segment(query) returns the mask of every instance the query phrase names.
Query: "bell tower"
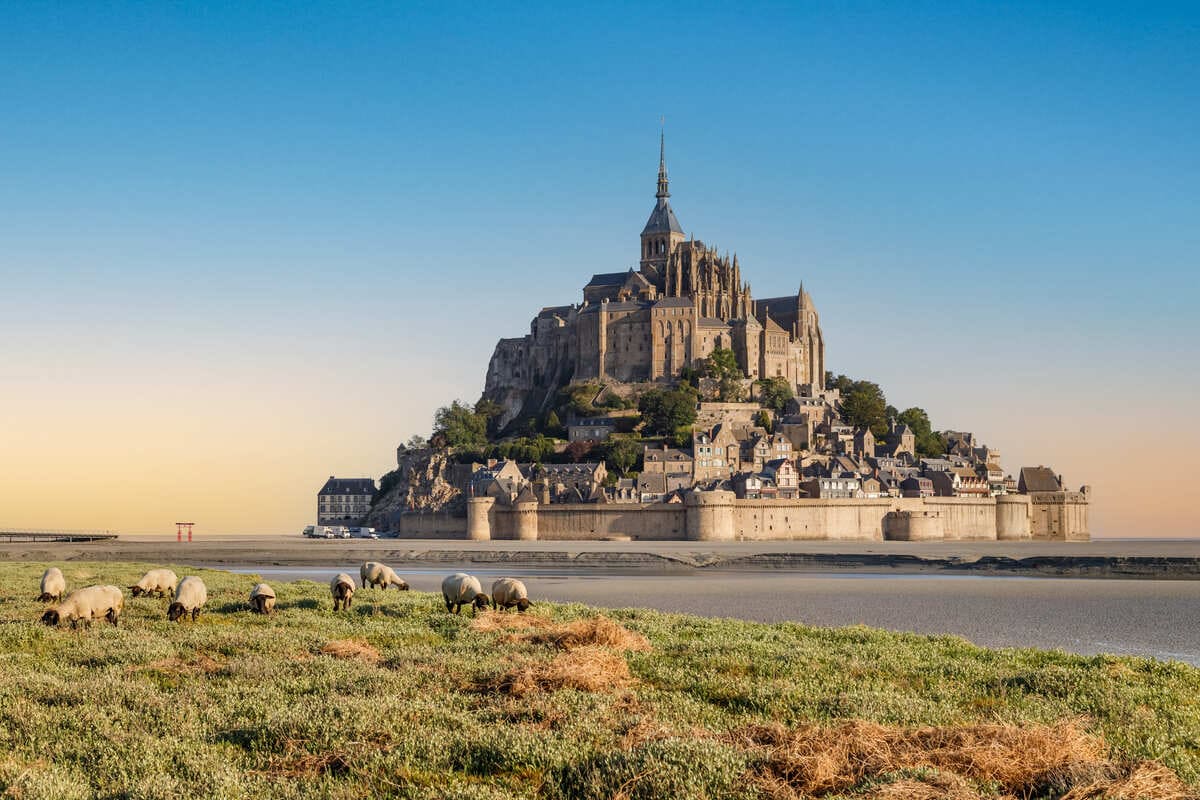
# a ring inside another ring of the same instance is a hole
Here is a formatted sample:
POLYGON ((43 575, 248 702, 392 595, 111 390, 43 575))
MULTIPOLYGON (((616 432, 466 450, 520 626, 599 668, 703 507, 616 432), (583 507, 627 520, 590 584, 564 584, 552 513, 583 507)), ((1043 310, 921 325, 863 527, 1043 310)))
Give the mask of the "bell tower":
POLYGON ((667 262, 675 247, 684 240, 684 233, 669 202, 670 197, 668 175, 665 163, 665 135, 660 132, 660 158, 655 206, 641 234, 641 251, 640 262, 641 272, 661 287, 665 280, 667 262))

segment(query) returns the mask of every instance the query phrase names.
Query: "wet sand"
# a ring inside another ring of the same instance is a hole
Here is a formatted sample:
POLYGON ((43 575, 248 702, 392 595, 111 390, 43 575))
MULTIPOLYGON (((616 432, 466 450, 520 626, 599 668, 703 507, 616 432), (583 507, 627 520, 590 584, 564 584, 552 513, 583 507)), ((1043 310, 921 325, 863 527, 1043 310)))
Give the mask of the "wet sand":
POLYGON ((284 580, 306 578, 323 581, 339 570, 353 573, 365 559, 389 562, 418 590, 438 591, 442 576, 461 569, 479 575, 486 584, 501 574, 525 578, 534 598, 611 607, 638 607, 766 622, 791 621, 824 626, 863 624, 897 631, 959 635, 983 646, 1060 648, 1074 652, 1131 654, 1200 663, 1200 579, 1156 580, 1158 568, 1168 577, 1194 577, 1170 571, 1169 563, 1200 563, 1200 542, 1193 540, 1103 540, 1086 543, 907 542, 537 542, 438 540, 308 540, 292 536, 199 536, 191 543, 177 543, 174 536, 121 537, 117 542, 53 544, 0 543, 0 559, 43 562, 126 560, 232 569, 284 580), (996 557, 1023 563, 1063 559, 1053 570, 1078 577, 1015 577, 987 564, 996 557), (1109 559, 1140 559, 1145 570, 1134 581, 1115 577, 1109 559), (1092 571, 1064 568, 1062 564, 1109 563, 1092 571))
MULTIPOLYGON (((1200 581, 1090 580, 980 576, 908 575, 902 576, 859 573, 805 573, 785 571, 702 571, 656 574, 587 570, 566 573, 562 570, 449 564, 442 567, 400 570, 414 590, 437 592, 443 576, 460 568, 478 576, 487 588, 495 577, 508 574, 525 580, 533 598, 609 607, 635 607, 765 622, 791 621, 830 627, 860 624, 902 632, 958 635, 983 646, 1056 648, 1083 654, 1107 653, 1145 656, 1200 665, 1200 628, 1189 623, 1200 615, 1200 581)), ((259 568, 254 572, 267 580, 326 579, 340 570, 356 571, 356 564, 336 563, 325 566, 259 568)), ((360 594, 360 602, 386 601, 386 596, 374 590, 360 594)))
POLYGON ((352 561, 379 560, 395 564, 435 564, 458 563, 657 570, 726 569, 833 571, 841 570, 904 573, 988 574, 1200 580, 1200 540, 1101 540, 1089 542, 908 542, 814 541, 727 542, 647 541, 473 541, 444 539, 310 540, 294 535, 228 536, 197 535, 193 542, 178 543, 173 535, 123 536, 117 541, 89 543, 0 543, 0 559, 38 561, 65 560, 129 560, 159 563, 199 563, 235 566, 326 564, 344 559, 352 561))

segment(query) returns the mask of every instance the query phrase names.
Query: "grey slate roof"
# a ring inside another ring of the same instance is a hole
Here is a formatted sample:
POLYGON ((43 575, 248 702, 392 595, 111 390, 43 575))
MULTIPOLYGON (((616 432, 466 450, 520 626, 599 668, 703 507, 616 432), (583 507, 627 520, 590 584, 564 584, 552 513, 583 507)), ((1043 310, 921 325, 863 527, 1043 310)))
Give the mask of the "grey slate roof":
POLYGON ((708 317, 702 317, 698 323, 698 327, 717 328, 727 328, 728 324, 720 319, 708 317))
POLYGON ((616 286, 623 285, 629 275, 628 271, 624 272, 594 274, 589 282, 585 287, 610 286, 616 286))
POLYGON ((1062 489, 1054 472, 1051 468, 1040 466, 1038 467, 1023 467, 1020 472, 1019 483, 1019 491, 1023 493, 1034 492, 1056 492, 1062 489))
POLYGON ((376 488, 374 480, 369 478, 339 479, 331 476, 320 490, 318 495, 359 495, 374 494, 376 488))
POLYGON ((676 217, 674 212, 666 198, 659 198, 643 230, 642 234, 651 233, 672 232, 681 234, 685 233, 676 217))
POLYGON ((691 307, 695 304, 692 299, 688 297, 669 297, 659 300, 654 307, 668 308, 681 307, 691 307))

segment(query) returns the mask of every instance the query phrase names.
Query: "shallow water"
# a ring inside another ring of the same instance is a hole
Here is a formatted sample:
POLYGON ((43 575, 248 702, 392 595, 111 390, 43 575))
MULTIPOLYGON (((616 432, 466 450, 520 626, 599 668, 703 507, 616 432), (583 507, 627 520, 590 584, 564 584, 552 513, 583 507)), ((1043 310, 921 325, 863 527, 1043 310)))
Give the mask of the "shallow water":
MULTIPOLYGON (((1178 660, 1200 666, 1200 627, 1192 624, 1200 611, 1200 581, 1107 580, 1015 577, 1005 576, 802 572, 778 570, 702 570, 666 572, 490 566, 465 564, 397 569, 416 591, 439 591, 441 578, 460 569, 476 575, 486 584, 503 574, 525 580, 532 598, 615 607, 647 607, 661 610, 768 622, 793 621, 822 626, 865 625, 899 631, 959 635, 983 646, 1058 648, 1083 654, 1114 653, 1178 660)), ((324 581, 341 570, 356 576, 358 564, 322 567, 245 568, 231 571, 284 580, 306 579, 324 581)))

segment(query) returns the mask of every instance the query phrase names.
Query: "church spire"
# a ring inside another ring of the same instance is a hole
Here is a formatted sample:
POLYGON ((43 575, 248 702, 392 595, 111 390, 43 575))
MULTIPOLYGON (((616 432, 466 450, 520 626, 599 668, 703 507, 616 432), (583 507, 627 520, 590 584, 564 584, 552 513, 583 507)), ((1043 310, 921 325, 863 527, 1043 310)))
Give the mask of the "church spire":
POLYGON ((656 197, 661 198, 668 198, 670 195, 668 188, 668 176, 665 164, 665 123, 663 128, 660 132, 660 162, 658 176, 658 185, 656 197))

